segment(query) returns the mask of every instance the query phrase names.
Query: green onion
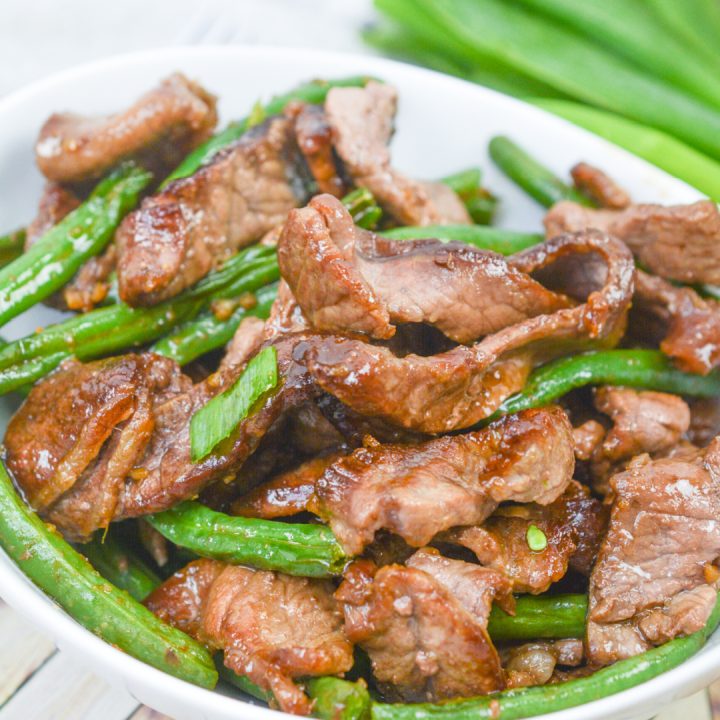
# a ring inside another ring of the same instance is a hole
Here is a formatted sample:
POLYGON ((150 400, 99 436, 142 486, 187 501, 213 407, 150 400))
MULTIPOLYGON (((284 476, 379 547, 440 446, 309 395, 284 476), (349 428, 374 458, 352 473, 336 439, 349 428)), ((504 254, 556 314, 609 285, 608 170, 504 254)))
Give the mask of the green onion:
POLYGON ((541 552, 547 548, 547 538, 544 532, 534 524, 531 524, 528 528, 526 535, 526 538, 528 546, 533 552, 541 552))
POLYGON ((256 402, 266 393, 276 387, 278 381, 277 362, 277 354, 274 347, 267 347, 257 354, 248 364, 245 370, 231 387, 212 399, 192 416, 190 428, 191 450, 191 459, 196 462, 209 455, 220 442, 229 436, 238 424, 249 415, 256 402))

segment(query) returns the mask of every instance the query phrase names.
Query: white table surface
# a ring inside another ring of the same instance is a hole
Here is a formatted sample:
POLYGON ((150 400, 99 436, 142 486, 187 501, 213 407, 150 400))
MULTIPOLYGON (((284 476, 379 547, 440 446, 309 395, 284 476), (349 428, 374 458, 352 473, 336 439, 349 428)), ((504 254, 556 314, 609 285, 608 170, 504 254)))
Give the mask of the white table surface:
MULTIPOLYGON (((358 37, 358 29, 373 18, 372 0, 190 0, 0 0, 0 97, 31 82, 68 67, 115 54, 177 44, 237 43, 312 47, 350 52, 368 52, 358 37)), ((0 601, 0 720, 162 720, 163 716, 141 706, 125 692, 112 688, 82 666, 58 654, 51 641, 0 601)), ((664 709, 656 720, 720 720, 720 685, 664 709)))

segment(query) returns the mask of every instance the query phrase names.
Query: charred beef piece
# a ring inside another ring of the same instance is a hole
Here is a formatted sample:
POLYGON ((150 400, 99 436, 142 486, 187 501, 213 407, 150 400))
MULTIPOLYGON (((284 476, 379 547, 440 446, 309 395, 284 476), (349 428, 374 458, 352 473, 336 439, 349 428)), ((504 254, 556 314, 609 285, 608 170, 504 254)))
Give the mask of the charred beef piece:
POLYGON ((429 543, 436 534, 455 526, 479 524, 493 512, 499 503, 506 501, 550 503, 563 492, 571 478, 574 466, 571 430, 564 412, 558 408, 528 411, 500 419, 485 429, 458 436, 438 438, 419 445, 373 445, 359 449, 328 467, 316 483, 315 497, 309 509, 327 520, 346 551, 351 554, 359 554, 380 529, 389 530, 417 548, 429 543))
POLYGON ((86 117, 70 113, 52 115, 42 127, 36 146, 36 160, 41 171, 49 180, 70 183, 96 178, 125 159, 134 158, 159 173, 170 171, 192 149, 210 136, 217 122, 216 98, 197 84, 177 73, 164 80, 155 88, 144 95, 125 112, 105 117, 86 117))
POLYGON ((300 688, 292 682, 292 678, 338 674, 349 670, 353 663, 352 647, 342 632, 341 618, 332 595, 333 587, 329 582, 228 565, 215 561, 203 559, 193 562, 170 578, 147 598, 145 604, 161 619, 182 630, 212 648, 224 650, 224 665, 272 693, 281 710, 307 716, 311 709, 310 701, 300 688))
POLYGON ((392 168, 388 146, 393 130, 393 122, 397 107, 397 91, 388 85, 371 82, 363 88, 331 88, 325 103, 325 113, 331 129, 336 151, 357 186, 366 187, 375 197, 381 206, 403 225, 422 225, 448 223, 470 223, 471 219, 459 198, 450 188, 439 183, 429 183, 412 180, 392 168))
POLYGON ((544 506, 534 503, 504 506, 500 508, 480 526, 453 529, 439 537, 442 541, 463 545, 474 553, 481 564, 503 573, 511 581, 514 592, 538 594, 546 591, 551 584, 563 578, 570 566, 586 575, 590 574, 607 522, 607 513, 599 501, 590 496, 588 489, 573 480, 562 495, 552 503, 544 506), (547 537, 547 548, 538 552, 530 549, 527 539, 528 528, 532 525, 538 527, 547 537))
POLYGON ((625 242, 630 248, 644 267, 654 274, 667 279, 690 283, 720 283, 720 212, 714 202, 707 200, 688 205, 666 206, 647 204, 633 205, 623 210, 591 209, 569 201, 562 201, 553 206, 545 217, 546 235, 551 237, 568 232, 575 232, 593 228, 607 233, 625 242))
POLYGON ((632 335, 655 344, 659 343, 662 351, 671 358, 680 369, 697 374, 706 374, 720 365, 720 302, 709 298, 703 298, 691 288, 678 287, 659 277, 638 270, 632 310, 630 314, 629 330, 632 335))
POLYGON ((562 640, 533 642, 509 648, 503 655, 503 663, 506 674, 508 688, 513 688, 544 685, 551 681, 558 665, 567 668, 573 668, 582 664, 584 655, 583 641, 579 639, 560 639, 562 640))
POLYGON ((342 336, 328 336, 308 353, 307 367, 322 389, 362 415, 380 417, 392 424, 426 433, 446 432, 469 427, 492 414, 508 396, 522 388, 532 367, 574 350, 613 346, 622 335, 633 288, 634 268, 631 254, 621 242, 593 230, 583 234, 560 236, 508 258, 508 266, 522 273, 542 276, 542 283, 581 302, 576 307, 561 309, 549 315, 540 315, 509 326, 470 346, 461 346, 430 356, 410 354, 398 358, 389 348, 342 336))
POLYGON ((652 460, 646 455, 637 457, 624 472, 613 476, 609 481, 614 494, 609 528, 590 578, 587 647, 590 661, 601 666, 635 655, 680 635, 686 635, 703 628, 715 603, 718 572, 714 564, 720 553, 720 440, 716 439, 706 450, 696 452, 695 457, 671 458, 652 460))
POLYGON ((238 249, 253 242, 285 220, 288 211, 304 201, 306 192, 291 120, 283 116, 276 116, 251 129, 238 140, 220 152, 191 176, 174 181, 154 195, 144 200, 140 207, 125 218, 117 231, 119 292, 122 299, 130 305, 152 305, 175 295, 196 282, 238 249))
POLYGON ((580 162, 571 169, 571 174, 575 187, 593 200, 598 205, 603 208, 618 210, 627 208, 631 203, 630 197, 626 191, 620 187, 603 171, 585 162, 580 162))
POLYGON ((280 338, 275 342, 281 386, 259 409, 239 425, 220 452, 194 464, 190 458, 189 430, 191 415, 231 384, 243 368, 234 366, 193 386, 172 361, 151 354, 126 356, 85 364, 70 362, 35 386, 12 420, 5 436, 8 465, 33 506, 45 517, 49 518, 69 537, 82 540, 107 522, 156 512, 196 495, 208 484, 219 479, 231 480, 271 427, 288 410, 306 402, 318 392, 301 361, 315 337, 298 335, 280 338), (174 390, 170 393, 157 392, 167 386, 174 390), (38 464, 42 465, 42 473, 35 471, 38 464))
POLYGON ((380 339, 394 336, 397 323, 424 323, 436 327, 452 340, 465 343, 538 315, 551 313, 574 304, 568 297, 548 290, 528 275, 510 265, 503 256, 459 243, 446 244, 436 240, 394 241, 357 228, 341 202, 327 194, 313 198, 309 206, 290 212, 278 245, 278 256, 281 272, 307 319, 316 330, 331 332, 361 332, 380 339))
POLYGON ((25 246, 25 250, 29 249, 32 245, 50 229, 60 222, 63 218, 78 207, 82 201, 71 189, 67 188, 56 182, 46 182, 41 195, 36 216, 27 228, 25 246))
POLYGON ((505 682, 498 655, 488 635, 486 627, 491 603, 495 596, 508 597, 509 588, 506 580, 498 573, 476 565, 438 557, 424 551, 410 558, 411 567, 388 565, 378 569, 370 561, 357 561, 346 571, 344 580, 336 595, 344 614, 346 636, 370 655, 374 675, 384 695, 390 700, 415 701, 431 701, 484 694, 503 689, 505 682))

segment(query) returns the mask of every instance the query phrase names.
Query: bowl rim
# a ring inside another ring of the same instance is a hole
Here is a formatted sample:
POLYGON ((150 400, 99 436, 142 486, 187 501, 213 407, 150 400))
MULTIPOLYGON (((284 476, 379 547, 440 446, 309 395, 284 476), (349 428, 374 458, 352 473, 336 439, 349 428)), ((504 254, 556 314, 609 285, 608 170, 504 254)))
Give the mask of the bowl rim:
MULTIPOLYGON (((4 552, 0 549, 0 595, 10 606, 53 637, 62 651, 66 651, 113 684, 121 684, 134 695, 133 687, 142 688, 142 696, 160 692, 172 696, 174 702, 191 706, 202 705, 203 711, 221 717, 242 716, 266 720, 277 719, 279 711, 252 704, 243 699, 204 689, 170 675, 128 655, 86 630, 32 583, 4 552)), ((592 140, 645 166, 649 173, 662 175, 674 181, 677 188, 687 190, 689 186, 607 141, 529 103, 442 73, 375 56, 282 46, 262 45, 209 45, 205 46, 172 46, 115 55, 68 68, 38 80, 0 99, 0 117, 32 98, 41 95, 59 83, 79 82, 86 77, 136 64, 180 57, 186 59, 222 56, 246 57, 259 61, 299 55, 332 68, 336 60, 342 65, 353 61, 362 73, 382 75, 385 67, 417 78, 432 76, 436 81, 463 87, 468 92, 483 94, 531 117, 551 117, 554 123, 566 126, 571 134, 590 136, 592 140)), ((625 718, 658 700, 671 701, 695 692, 720 676, 720 644, 713 647, 706 646, 679 666, 637 686, 606 697, 563 710, 534 716, 538 720, 575 720, 581 707, 584 720, 600 720, 607 717, 625 718)), ((142 702, 153 702, 144 697, 142 702)))

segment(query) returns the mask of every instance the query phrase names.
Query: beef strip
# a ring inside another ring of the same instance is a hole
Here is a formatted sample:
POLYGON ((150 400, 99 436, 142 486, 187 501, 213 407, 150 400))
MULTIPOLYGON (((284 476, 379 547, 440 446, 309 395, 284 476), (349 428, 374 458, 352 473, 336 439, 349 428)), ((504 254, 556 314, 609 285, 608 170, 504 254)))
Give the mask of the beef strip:
POLYGON ((140 208, 126 216, 115 235, 118 248, 118 282, 121 299, 132 305, 152 305, 175 295, 196 282, 238 249, 255 241, 284 220, 289 210, 304 201, 306 192, 291 120, 278 115, 251 129, 238 140, 219 152, 191 176, 173 181, 154 195, 144 200, 140 208))
POLYGON ((532 642, 511 648, 503 654, 504 666, 506 673, 508 687, 513 688, 544 685, 551 681, 557 666, 570 667, 577 667, 583 662, 584 650, 582 641, 578 639, 561 639, 562 640, 532 642))
POLYGON ((626 209, 631 203, 631 199, 628 193, 616 184, 614 180, 598 168, 584 162, 580 162, 571 169, 571 174, 575 187, 593 200, 599 207, 617 210, 626 209))
POLYGON ((689 283, 720 283, 720 212, 714 202, 707 200, 688 205, 668 206, 647 204, 634 205, 622 210, 591 209, 569 201, 556 202, 544 218, 548 238, 566 232, 574 232, 593 228, 607 233, 625 242, 643 265, 652 273, 671 280, 689 283))
POLYGON ((704 447, 710 443, 717 435, 720 435, 720 398, 716 397, 709 398, 695 398, 689 401, 691 417, 690 426, 687 434, 690 442, 699 447, 704 447))
POLYGON ((26 233, 25 250, 29 249, 32 245, 50 229, 60 222, 65 216, 74 210, 82 203, 74 191, 56 182, 49 181, 45 184, 40 199, 36 216, 28 226, 26 233))
POLYGON ((590 496, 588 489, 573 480, 562 495, 553 502, 544 506, 534 503, 519 505, 502 506, 480 526, 453 529, 439 537, 440 541, 460 544, 472 550, 481 564, 501 572, 512 581, 513 591, 520 593, 541 593, 565 576, 569 566, 589 576, 607 521, 607 514, 600 502, 590 496), (541 529, 547 538, 547 547, 541 551, 532 551, 528 545, 527 534, 531 525, 541 529))
POLYGON ((380 529, 390 530, 415 548, 429 543, 436 534, 455 526, 478 524, 490 515, 501 501, 550 503, 563 492, 571 478, 574 466, 571 430, 564 412, 558 408, 527 411, 500 419, 484 429, 462 435, 443 437, 417 445, 372 445, 359 449, 330 465, 316 482, 315 495, 309 509, 327 520, 348 554, 359 554, 380 529))
POLYGON ((720 302, 709 298, 702 298, 695 290, 685 287, 678 287, 659 277, 638 271, 633 306, 630 316, 629 330, 632 335, 655 344, 659 342, 661 351, 671 358, 680 369, 697 374, 706 374, 720 365, 720 302))
POLYGON ((717 570, 714 565, 720 553, 720 441, 716 439, 705 451, 695 451, 695 457, 671 458, 652 460, 646 455, 637 457, 625 471, 609 479, 614 495, 609 528, 590 578, 587 644, 590 662, 603 665, 635 655, 680 635, 687 635, 703 627, 715 603, 717 570))
POLYGON ((425 323, 436 327, 452 340, 465 343, 538 315, 551 313, 575 304, 565 296, 548 290, 528 275, 513 267, 500 255, 459 243, 446 243, 436 240, 392 241, 354 226, 351 216, 339 200, 328 195, 314 197, 306 208, 291 211, 279 241, 278 256, 281 272, 306 317, 316 330, 332 332, 364 332, 378 339, 394 336, 397 323, 425 323))
POLYGON ((192 149, 210 136, 217 122, 216 98, 201 87, 179 73, 175 73, 161 82, 158 86, 144 95, 125 112, 105 117, 85 117, 71 113, 53 114, 42 127, 36 146, 36 159, 41 172, 52 181, 73 183, 98 177, 123 160, 133 158, 158 172, 169 171, 192 149))
POLYGON ((489 693, 504 688, 504 678, 498 655, 487 633, 486 622, 493 596, 497 593, 506 594, 507 588, 499 574, 459 561, 447 561, 451 566, 438 568, 432 559, 415 557, 416 568, 390 565, 377 569, 370 561, 356 561, 345 573, 345 579, 335 595, 344 613, 346 634, 351 642, 359 644, 370 656, 373 672, 381 690, 388 699, 406 701, 431 701, 489 693))
POLYGON ((543 273, 543 285, 557 283, 563 293, 585 301, 575 307, 562 309, 550 315, 541 315, 507 327, 470 346, 458 346, 448 351, 426 357, 413 354, 398 357, 388 348, 367 343, 358 338, 330 335, 311 349, 307 359, 308 368, 321 388, 361 415, 381 417, 392 424, 427 433, 447 432, 471 426, 492 414, 508 396, 522 388, 533 366, 568 352, 615 345, 622 334, 633 288, 634 268, 631 255, 623 243, 591 230, 585 234, 560 236, 509 258, 507 265, 524 273, 543 273))
POLYGON ((202 559, 193 562, 174 575, 148 597, 144 604, 163 620, 188 633, 211 648, 224 650, 224 664, 238 674, 247 677, 264 690, 271 691, 280 709, 296 714, 309 715, 312 706, 308 698, 292 680, 299 677, 334 675, 349 670, 353 663, 352 647, 342 632, 341 621, 332 593, 330 582, 229 565, 215 561, 202 559))
POLYGON ((403 225, 419 225, 457 223, 469 224, 471 220, 459 197, 448 187, 438 183, 425 183, 412 180, 392 168, 388 146, 393 130, 393 122, 397 107, 397 91, 388 85, 370 81, 364 88, 331 88, 325 103, 326 118, 331 128, 336 151, 357 186, 366 187, 375 197, 381 206, 403 225))
POLYGON ((237 427, 231 437, 213 454, 196 463, 190 460, 190 421, 193 414, 233 382, 243 367, 230 367, 193 386, 172 361, 152 355, 126 356, 86 364, 70 363, 35 386, 10 423, 5 437, 8 465, 33 506, 71 538, 83 539, 110 521, 161 511, 184 499, 195 497, 206 485, 218 480, 233 481, 239 468, 256 449, 264 436, 286 411, 307 402, 318 391, 301 362, 315 337, 298 335, 276 339, 280 388, 237 427), (158 394, 164 383, 174 391, 158 394), (123 382, 113 379, 120 372, 123 382), (154 371, 156 367, 164 370, 164 375, 154 371))

